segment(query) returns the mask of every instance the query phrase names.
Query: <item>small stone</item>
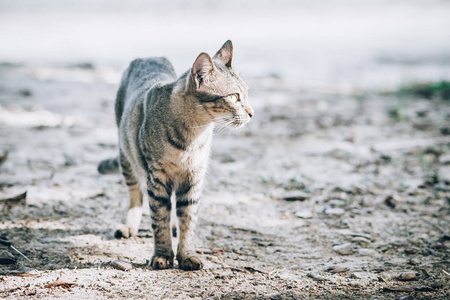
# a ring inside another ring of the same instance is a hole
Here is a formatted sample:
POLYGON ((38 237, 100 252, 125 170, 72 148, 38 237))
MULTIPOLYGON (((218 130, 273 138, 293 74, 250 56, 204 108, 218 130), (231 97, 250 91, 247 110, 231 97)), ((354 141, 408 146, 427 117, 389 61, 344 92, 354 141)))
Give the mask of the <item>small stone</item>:
POLYGON ((393 196, 389 196, 385 199, 385 203, 388 207, 393 208, 397 207, 396 206, 397 201, 396 200, 393 196))
POLYGON ((131 270, 133 268, 131 264, 131 263, 128 262, 123 260, 114 260, 110 262, 110 265, 115 268, 118 269, 125 271, 131 270))
POLYGON ((274 244, 272 242, 266 241, 255 241, 254 244, 255 242, 258 246, 265 247, 273 246, 274 244))
POLYGON ((296 217, 304 219, 309 219, 313 217, 313 215, 311 211, 309 210, 304 210, 300 211, 297 211, 295 214, 296 217))
POLYGON ((358 254, 361 256, 372 256, 377 254, 377 253, 374 249, 362 248, 358 250, 358 254))
POLYGON ((404 253, 408 255, 415 254, 417 253, 417 249, 415 248, 406 248, 404 251, 404 253))
POLYGON ((408 296, 403 296, 398 299, 400 300, 412 300, 415 298, 411 295, 406 295, 408 296))
POLYGON ((412 271, 407 271, 402 273, 396 278, 399 280, 404 281, 408 281, 415 280, 416 278, 416 273, 412 271))
POLYGON ((450 127, 441 127, 440 130, 441 134, 444 135, 450 135, 450 127))
POLYGON ((377 279, 380 282, 387 282, 391 279, 388 275, 384 274, 378 274, 377 279))
POLYGON ((326 277, 316 274, 312 272, 308 273, 307 272, 306 276, 311 278, 316 281, 326 281, 327 279, 326 277))
POLYGON ((354 237, 361 237, 366 239, 372 242, 376 240, 369 234, 362 233, 358 233, 354 232, 355 233, 351 233, 347 236, 354 237))
POLYGON ((324 213, 328 215, 340 216, 341 215, 345 214, 345 210, 341 208, 328 208, 326 209, 325 209, 324 213))
POLYGON ((281 197, 276 197, 278 198, 282 198, 283 200, 290 201, 303 201, 311 197, 310 196, 310 195, 304 192, 300 191, 287 191, 282 194, 281 197))
POLYGON ((408 246, 408 244, 407 240, 403 239, 394 239, 390 241, 389 244, 395 247, 404 247, 408 246))
POLYGON ((331 267, 327 267, 325 270, 331 273, 343 273, 349 271, 349 268, 341 266, 329 266, 331 267))
POLYGON ((358 244, 362 245, 360 244, 364 244, 366 245, 371 243, 371 241, 364 237, 355 237, 351 239, 351 242, 354 243, 358 244))
POLYGON ((334 251, 341 255, 349 255, 353 253, 352 245, 349 243, 344 243, 346 244, 339 245, 335 245, 333 248, 334 251))
POLYGON ((444 164, 450 164, 450 152, 449 154, 445 154, 440 156, 439 159, 439 163, 446 165, 444 164))
POLYGON ((447 183, 450 182, 450 166, 446 165, 439 168, 438 175, 439 173, 438 177, 440 181, 447 182, 447 183))
POLYGON ((333 199, 328 201, 328 205, 330 205, 332 207, 341 207, 345 206, 345 201, 338 199, 333 199))
POLYGON ((0 251, 0 264, 5 265, 9 264, 13 264, 17 262, 17 260, 14 255, 9 252, 10 251, 2 250, 4 251, 0 251))
POLYGON ((437 250, 442 250, 447 249, 447 248, 444 243, 439 243, 439 242, 434 244, 430 247, 437 250))

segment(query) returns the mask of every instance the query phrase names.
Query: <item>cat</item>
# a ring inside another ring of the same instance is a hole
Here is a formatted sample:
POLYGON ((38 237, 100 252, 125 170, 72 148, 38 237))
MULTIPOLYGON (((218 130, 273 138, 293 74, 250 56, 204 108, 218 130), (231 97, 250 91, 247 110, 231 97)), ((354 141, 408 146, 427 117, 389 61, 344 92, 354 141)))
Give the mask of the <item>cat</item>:
POLYGON ((138 230, 142 214, 143 192, 146 188, 149 200, 154 240, 154 253, 150 263, 154 269, 164 269, 173 267, 174 254, 172 248, 170 221, 172 205, 171 198, 174 193, 179 227, 179 240, 176 257, 179 267, 184 270, 200 270, 204 265, 196 254, 193 243, 199 203, 210 154, 214 126, 239 127, 249 122, 255 113, 248 101, 248 87, 232 67, 233 49, 232 42, 228 40, 213 57, 203 52, 196 59, 191 68, 177 79, 171 63, 165 58, 135 59, 124 72, 117 94, 115 107, 116 121, 119 133, 119 154, 117 158, 102 161, 98 167, 99 173, 109 173, 120 166, 121 171, 129 190, 130 201, 125 222, 115 233, 116 238, 135 236, 138 230))

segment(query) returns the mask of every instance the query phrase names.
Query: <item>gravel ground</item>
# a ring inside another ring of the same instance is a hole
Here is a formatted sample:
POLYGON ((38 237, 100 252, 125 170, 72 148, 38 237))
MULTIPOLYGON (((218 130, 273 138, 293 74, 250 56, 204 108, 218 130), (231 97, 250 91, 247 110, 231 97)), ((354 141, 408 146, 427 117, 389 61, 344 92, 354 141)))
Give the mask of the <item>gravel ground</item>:
POLYGON ((410 97, 399 98, 392 94, 369 92, 348 93, 324 92, 297 86, 294 82, 273 76, 247 78, 256 115, 250 125, 240 130, 220 132, 215 135, 210 169, 201 208, 197 234, 197 248, 206 267, 201 271, 185 272, 175 267, 169 270, 154 271, 147 264, 152 252, 152 236, 148 206, 138 237, 128 240, 113 239, 113 229, 121 222, 127 203, 125 186, 119 174, 102 176, 95 171, 99 160, 115 155, 117 138, 113 115, 113 101, 120 70, 90 64, 78 65, 40 65, 3 63, 0 67, 0 151, 8 153, 0 167, 0 199, 7 199, 27 191, 26 201, 3 200, 3 213, 0 217, 0 231, 33 262, 28 262, 2 245, 0 257, 9 257, 17 263, 0 265, 0 296, 9 299, 139 298, 158 299, 380 299, 449 299, 449 265, 450 134, 450 105, 448 101, 410 97))

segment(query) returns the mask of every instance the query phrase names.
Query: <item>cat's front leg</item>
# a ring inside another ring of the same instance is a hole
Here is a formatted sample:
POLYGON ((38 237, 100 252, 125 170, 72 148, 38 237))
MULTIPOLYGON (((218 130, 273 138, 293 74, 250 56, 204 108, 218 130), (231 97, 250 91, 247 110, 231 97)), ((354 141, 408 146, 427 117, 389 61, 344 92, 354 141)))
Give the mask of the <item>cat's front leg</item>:
POLYGON ((148 191, 154 240, 154 254, 151 261, 151 266, 155 269, 166 269, 172 267, 174 255, 172 248, 171 231, 170 227, 171 203, 171 191, 170 182, 166 181, 162 178, 159 178, 153 175, 148 182, 148 191))
POLYGON ((200 259, 196 254, 194 245, 195 229, 197 221, 197 217, 198 209, 202 186, 202 180, 196 183, 185 182, 179 186, 176 192, 176 213, 178 218, 180 231, 178 248, 177 251, 177 258, 180 268, 184 270, 198 270, 203 268, 203 264, 200 259))

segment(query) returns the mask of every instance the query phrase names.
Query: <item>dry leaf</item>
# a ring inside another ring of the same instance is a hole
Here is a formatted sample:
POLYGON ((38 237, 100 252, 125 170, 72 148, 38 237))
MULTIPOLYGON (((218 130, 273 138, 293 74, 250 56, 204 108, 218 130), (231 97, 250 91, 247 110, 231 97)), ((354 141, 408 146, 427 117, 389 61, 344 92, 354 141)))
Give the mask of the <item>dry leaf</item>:
POLYGON ((47 284, 45 287, 46 288, 63 287, 61 288, 70 289, 72 287, 78 286, 76 285, 78 284, 66 282, 60 279, 60 277, 58 277, 55 282, 47 284))

